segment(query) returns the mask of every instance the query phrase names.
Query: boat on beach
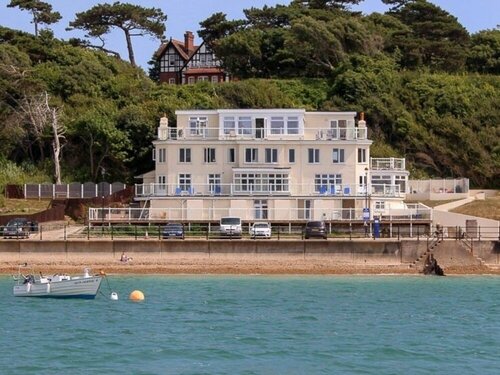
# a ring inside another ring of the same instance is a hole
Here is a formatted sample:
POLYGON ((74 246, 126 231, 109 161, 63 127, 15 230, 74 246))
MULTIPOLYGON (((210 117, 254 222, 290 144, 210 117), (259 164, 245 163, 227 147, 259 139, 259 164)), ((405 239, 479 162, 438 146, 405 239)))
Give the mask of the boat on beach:
POLYGON ((28 266, 24 265, 19 267, 18 276, 13 278, 16 282, 13 288, 13 295, 16 297, 33 297, 66 298, 76 298, 93 299, 98 292, 104 275, 91 275, 89 269, 85 267, 83 275, 79 276, 72 276, 64 274, 57 274, 50 276, 43 276, 40 272, 40 276, 35 276, 32 271, 25 273, 21 272, 28 266))

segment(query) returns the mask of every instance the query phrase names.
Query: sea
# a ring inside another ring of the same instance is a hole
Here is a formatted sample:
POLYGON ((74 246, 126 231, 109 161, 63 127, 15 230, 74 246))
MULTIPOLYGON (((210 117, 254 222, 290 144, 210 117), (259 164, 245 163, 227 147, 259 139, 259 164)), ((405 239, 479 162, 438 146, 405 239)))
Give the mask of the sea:
POLYGON ((0 276, 0 374, 288 374, 500 374, 500 276, 449 276, 445 277, 401 276, 156 276, 108 276, 95 300, 16 298, 12 296, 12 278, 0 276), (141 290, 146 298, 141 302, 132 302, 128 298, 132 290, 141 290), (120 295, 117 301, 109 299, 112 290, 120 295))

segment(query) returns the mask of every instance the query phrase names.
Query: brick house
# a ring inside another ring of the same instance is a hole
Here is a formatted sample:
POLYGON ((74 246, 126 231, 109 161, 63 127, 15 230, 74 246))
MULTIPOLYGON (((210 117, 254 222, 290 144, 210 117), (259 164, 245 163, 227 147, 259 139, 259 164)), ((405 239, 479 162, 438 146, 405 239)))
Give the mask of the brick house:
POLYGON ((168 42, 162 44, 155 54, 156 58, 159 63, 160 71, 160 83, 177 84, 192 84, 201 81, 208 81, 214 83, 229 81, 229 76, 221 67, 220 62, 207 44, 203 42, 198 46, 194 45, 194 36, 192 32, 186 31, 183 42, 171 38, 168 42))

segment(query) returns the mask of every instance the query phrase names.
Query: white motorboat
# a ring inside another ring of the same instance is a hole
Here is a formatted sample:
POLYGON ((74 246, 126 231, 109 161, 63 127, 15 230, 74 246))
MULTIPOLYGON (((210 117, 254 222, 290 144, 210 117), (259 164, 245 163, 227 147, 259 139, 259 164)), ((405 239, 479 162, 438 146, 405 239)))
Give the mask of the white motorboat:
POLYGON ((77 298, 94 299, 99 289, 104 275, 90 275, 89 271, 86 267, 82 276, 71 276, 64 274, 58 274, 50 276, 35 276, 32 271, 23 275, 22 270, 27 266, 20 266, 18 276, 14 278, 17 281, 13 288, 13 294, 17 297, 40 297, 63 298, 77 298))

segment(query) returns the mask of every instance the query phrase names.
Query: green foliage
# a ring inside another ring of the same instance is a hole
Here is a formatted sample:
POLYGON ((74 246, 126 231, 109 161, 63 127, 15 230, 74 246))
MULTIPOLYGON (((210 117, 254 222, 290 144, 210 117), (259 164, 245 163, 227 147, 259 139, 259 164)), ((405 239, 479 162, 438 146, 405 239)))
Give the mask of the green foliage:
POLYGON ((473 35, 471 39, 471 47, 468 54, 467 61, 468 70, 483 73, 500 74, 500 29, 495 29, 493 30, 483 30, 473 35))

